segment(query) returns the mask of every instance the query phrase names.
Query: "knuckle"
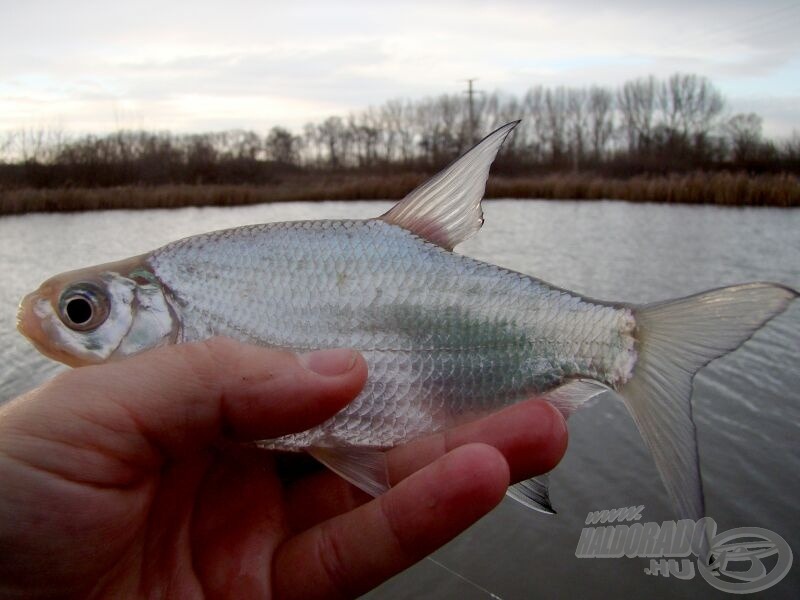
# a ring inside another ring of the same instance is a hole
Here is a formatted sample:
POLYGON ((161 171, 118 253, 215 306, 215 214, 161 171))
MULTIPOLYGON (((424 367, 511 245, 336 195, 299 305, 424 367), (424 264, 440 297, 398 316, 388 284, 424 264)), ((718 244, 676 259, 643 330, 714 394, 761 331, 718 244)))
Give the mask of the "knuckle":
POLYGON ((219 385, 220 377, 231 370, 231 364, 234 353, 231 341, 220 338, 213 338, 201 342, 177 345, 175 351, 177 356, 190 373, 203 386, 210 389, 216 389, 219 385))
POLYGON ((230 338, 220 337, 213 337, 197 344, 207 356, 217 364, 223 364, 230 361, 231 357, 236 354, 239 344, 230 338))

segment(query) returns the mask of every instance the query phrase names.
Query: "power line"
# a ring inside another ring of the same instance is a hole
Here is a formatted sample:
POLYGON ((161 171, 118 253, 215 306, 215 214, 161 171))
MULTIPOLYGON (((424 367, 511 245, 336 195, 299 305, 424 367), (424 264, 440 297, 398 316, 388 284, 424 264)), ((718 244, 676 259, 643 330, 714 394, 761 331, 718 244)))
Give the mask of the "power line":
POLYGON ((475 144, 475 129, 474 100, 474 96, 484 92, 480 90, 475 90, 473 87, 473 82, 479 80, 476 78, 469 78, 465 80, 468 85, 467 90, 463 93, 466 93, 468 97, 468 108, 469 112, 468 131, 468 141, 470 145, 475 144))

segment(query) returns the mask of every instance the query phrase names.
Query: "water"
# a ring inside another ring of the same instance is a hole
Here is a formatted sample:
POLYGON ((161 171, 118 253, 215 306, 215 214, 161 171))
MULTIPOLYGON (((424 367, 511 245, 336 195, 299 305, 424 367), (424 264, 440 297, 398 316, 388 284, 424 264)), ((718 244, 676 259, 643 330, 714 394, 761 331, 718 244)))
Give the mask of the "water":
MULTIPOLYGON (((659 300, 743 281, 770 280, 800 288, 800 210, 756 209, 509 200, 485 202, 486 224, 476 237, 459 247, 459 252, 530 274, 592 297, 637 302, 659 300)), ((552 499, 559 516, 546 517, 508 501, 435 555, 436 559, 502 598, 555 597, 724 597, 698 576, 690 581, 644 575, 645 559, 578 559, 573 555, 588 511, 643 504, 645 522, 672 519, 670 507, 651 460, 623 406, 607 397, 570 419, 570 451, 552 477, 552 499)), ((800 445, 797 441, 800 411, 800 300, 734 353, 707 366, 695 379, 694 407, 709 516, 715 517, 720 531, 743 526, 763 527, 779 533, 800 554, 800 445)), ((4 285, 0 287, 0 403, 30 388, 64 368, 40 356, 14 329, 16 306, 21 297, 53 273, 141 253, 177 238, 213 229, 278 220, 377 216, 389 207, 387 203, 342 202, 265 205, 251 207, 26 215, 0 218, 0 256, 4 285)), ((371 598, 488 598, 487 594, 426 560, 373 592, 371 598)), ((796 597, 800 584, 800 567, 797 563, 782 582, 764 594, 770 597, 796 597)))

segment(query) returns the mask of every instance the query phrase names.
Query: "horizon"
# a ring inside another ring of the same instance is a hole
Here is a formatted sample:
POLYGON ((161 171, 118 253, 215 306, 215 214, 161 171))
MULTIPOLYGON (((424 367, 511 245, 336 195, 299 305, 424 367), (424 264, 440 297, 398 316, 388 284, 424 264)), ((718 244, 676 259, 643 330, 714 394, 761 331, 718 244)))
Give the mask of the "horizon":
POLYGON ((597 9, 587 2, 525 4, 514 0, 503 2, 420 3, 396 9, 355 1, 332 5, 316 2, 299 3, 288 7, 234 0, 219 10, 210 2, 162 5, 153 2, 119 7, 94 2, 18 4, 0 25, 0 46, 6 58, 0 68, 0 134, 27 128, 65 131, 68 135, 99 134, 126 129, 191 133, 237 129, 266 131, 277 125, 299 134, 305 124, 361 111, 397 98, 414 100, 464 92, 467 78, 477 78, 477 89, 520 96, 532 86, 617 86, 624 81, 651 75, 662 79, 677 71, 708 77, 726 98, 728 114, 754 112, 763 118, 764 136, 781 140, 800 130, 800 41, 794 33, 800 24, 800 2, 678 2, 666 8, 659 4, 624 1, 597 9))

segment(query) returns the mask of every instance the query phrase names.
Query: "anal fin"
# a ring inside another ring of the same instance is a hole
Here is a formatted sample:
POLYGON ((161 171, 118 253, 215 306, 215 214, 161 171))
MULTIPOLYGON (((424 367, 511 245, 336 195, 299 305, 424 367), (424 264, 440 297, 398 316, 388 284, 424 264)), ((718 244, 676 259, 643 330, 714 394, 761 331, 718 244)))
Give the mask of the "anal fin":
POLYGON ((566 383, 542 396, 542 398, 557 408, 566 419, 570 416, 579 408, 595 397, 605 392, 612 391, 609 387, 602 383, 592 379, 576 379, 566 383))
POLYGON ((547 473, 518 483, 511 486, 507 490, 506 495, 527 507, 546 514, 557 514, 551 504, 549 496, 549 477, 547 473))
MULTIPOLYGON (((577 379, 568 382, 542 396, 542 398, 554 406, 567 418, 579 408, 595 397, 610 390, 607 386, 597 381, 589 379, 577 379)), ((549 474, 543 474, 515 484, 508 488, 506 495, 527 507, 546 514, 556 514, 549 497, 549 474)))
POLYGON ((311 455, 340 476, 360 489, 375 497, 379 496, 390 488, 385 451, 379 449, 369 448, 342 447, 338 448, 328 447, 312 447, 307 450, 311 455))

